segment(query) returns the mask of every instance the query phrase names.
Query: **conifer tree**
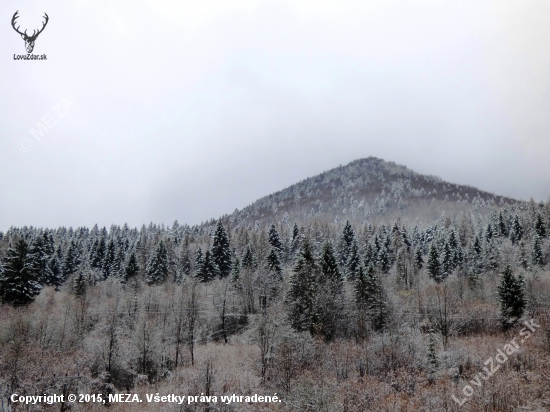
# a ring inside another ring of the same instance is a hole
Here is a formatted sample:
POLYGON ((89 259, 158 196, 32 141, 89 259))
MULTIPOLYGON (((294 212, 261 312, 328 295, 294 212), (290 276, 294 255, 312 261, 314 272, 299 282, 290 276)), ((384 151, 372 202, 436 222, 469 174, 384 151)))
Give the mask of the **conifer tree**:
POLYGON ((533 235, 532 250, 532 263, 535 265, 539 266, 543 266, 544 264, 541 240, 538 234, 533 235))
POLYGON ((428 353, 428 362, 430 370, 430 372, 434 372, 439 368, 440 364, 440 362, 437 356, 436 346, 437 344, 436 340, 432 331, 431 330, 429 334, 428 353))
POLYGON ((278 253, 282 253, 283 249, 283 245, 280 239, 279 233, 277 231, 275 225, 272 225, 269 231, 269 242, 270 244, 278 253))
POLYGON ((267 267, 269 271, 275 274, 275 279, 279 281, 282 281, 282 272, 281 263, 279 258, 279 254, 275 248, 272 248, 268 256, 266 257, 266 261, 267 267))
MULTIPOLYGON (((51 255, 47 254, 47 245, 43 236, 37 236, 31 243, 29 249, 29 253, 35 260, 32 265, 38 268, 38 279, 41 285, 47 285, 49 286, 55 283, 53 274, 48 264, 51 255)), ((47 243, 47 237, 46 240, 47 243)))
POLYGON ((203 269, 204 264, 204 260, 201 247, 199 246, 196 253, 195 258, 195 272, 197 277, 199 272, 200 273, 201 273, 203 269))
POLYGON ((508 228, 503 215, 502 211, 499 211, 498 216, 498 223, 499 233, 501 236, 508 237, 509 233, 508 228))
POLYGON ((523 238, 523 229, 519 221, 519 219, 518 215, 515 215, 514 218, 509 235, 511 241, 513 245, 514 244, 519 241, 523 238))
POLYGON ((423 268, 424 262, 422 252, 420 248, 417 248, 414 255, 415 267, 416 265, 417 270, 419 270, 423 268))
POLYGON ((61 266, 61 277, 65 280, 76 271, 77 267, 80 262, 79 261, 77 247, 74 241, 71 240, 64 256, 63 262, 61 266))
POLYGON ((3 302, 15 305, 23 305, 31 303, 40 292, 41 288, 39 281, 39 268, 33 255, 29 253, 29 247, 27 243, 24 239, 20 239, 14 248, 10 245, 4 258, 3 270, 0 274, 0 296, 3 302))
POLYGON ((442 280, 448 277, 452 273, 453 267, 453 260, 454 254, 448 241, 447 240, 444 244, 440 259, 441 279, 442 280))
POLYGON ((387 247, 383 245, 378 255, 377 261, 380 269, 382 273, 388 273, 391 267, 391 263, 387 247))
POLYGON ((168 275, 168 260, 167 249, 163 239, 161 240, 158 245, 156 249, 152 255, 148 263, 146 271, 146 282, 149 284, 158 284, 162 283, 167 279, 168 275))
POLYGON ((337 280, 341 281, 342 277, 340 273, 332 244, 328 241, 323 245, 323 249, 321 253, 320 265, 322 277, 326 280, 337 280))
POLYGON ((93 250, 91 262, 91 266, 94 268, 101 268, 105 256, 106 248, 105 238, 101 237, 97 242, 97 246, 93 248, 93 250))
POLYGON ((525 243, 521 240, 519 244, 518 257, 518 262, 520 266, 524 269, 526 269, 529 267, 526 249, 525 248, 525 243))
POLYGON ((242 286, 240 283, 240 279, 241 265, 239 257, 236 255, 232 265, 231 280, 232 284, 236 289, 240 289, 242 286))
POLYGON ((79 296, 84 296, 86 292, 86 281, 82 270, 80 270, 74 279, 73 288, 73 290, 76 296, 81 297, 79 296))
POLYGON ((442 281, 443 279, 440 262, 439 258, 439 254, 434 242, 432 242, 429 253, 428 257, 427 266, 428 274, 429 272, 431 278, 438 283, 442 281))
POLYGON ((319 274, 319 267, 315 259, 312 244, 306 237, 301 245, 297 259, 290 282, 290 288, 285 300, 288 310, 288 316, 291 326, 298 331, 309 331, 313 333, 315 321, 318 316, 316 310, 317 281, 319 274))
POLYGON ((108 243, 106 249, 103 260, 101 266, 102 271, 103 279, 107 279, 112 273, 112 265, 115 260, 116 256, 116 247, 114 241, 111 239, 108 243))
POLYGON ((49 273, 51 273, 51 277, 46 284, 48 286, 54 286, 55 290, 59 290, 59 288, 63 285, 64 281, 61 272, 61 264, 57 250, 53 256, 49 259, 48 264, 49 273))
POLYGON ((347 273, 347 278, 351 280, 355 279, 356 274, 360 263, 359 248, 356 239, 353 239, 350 255, 348 260, 347 273))
POLYGON ((196 276, 200 281, 204 282, 208 282, 219 276, 219 270, 213 259, 211 254, 209 250, 207 250, 204 255, 201 266, 197 268, 196 276))
POLYGON ((521 275, 516 278, 513 274, 511 267, 508 264, 501 276, 501 281, 498 287, 498 294, 501 307, 501 312, 503 327, 506 329, 515 323, 523 314, 526 305, 526 301, 524 295, 524 282, 521 275))
POLYGON ((340 264, 343 269, 346 270, 348 265, 348 261, 351 253, 352 244, 355 239, 355 234, 353 230, 349 221, 347 221, 343 229, 342 236, 340 242, 340 246, 339 250, 340 254, 340 264))
POLYGON ((378 331, 383 329, 386 323, 387 312, 385 294, 379 276, 377 275, 373 265, 370 265, 366 272, 366 275, 364 283, 365 287, 363 294, 366 300, 365 302, 368 315, 374 330, 378 331))
POLYGON ((211 256, 213 263, 218 267, 219 276, 224 277, 228 276, 231 271, 231 261, 232 259, 230 246, 228 237, 224 227, 220 219, 218 223, 214 236, 211 252, 211 256))
POLYGON ((134 251, 132 251, 129 256, 125 264, 123 272, 124 274, 124 280, 127 281, 135 277, 139 272, 140 268, 134 251))
POLYGON ((536 217, 535 225, 534 226, 536 234, 539 238, 545 238, 546 236, 546 228, 545 223, 540 213, 538 213, 536 217))
POLYGON ((242 267, 245 268, 252 268, 256 267, 256 259, 249 244, 248 244, 243 254, 242 261, 242 267))

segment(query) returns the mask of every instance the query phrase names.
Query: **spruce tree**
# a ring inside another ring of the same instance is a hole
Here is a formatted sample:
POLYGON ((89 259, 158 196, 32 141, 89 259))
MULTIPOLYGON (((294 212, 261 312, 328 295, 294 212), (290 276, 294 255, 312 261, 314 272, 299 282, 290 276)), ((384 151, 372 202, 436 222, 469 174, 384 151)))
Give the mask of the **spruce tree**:
POLYGON ((76 296, 81 297, 79 296, 84 296, 86 292, 86 281, 82 270, 80 270, 74 279, 73 288, 73 290, 76 296))
POLYGON ((204 282, 208 282, 219 276, 219 270, 213 259, 211 254, 209 250, 207 250, 204 255, 201 266, 197 268, 196 276, 200 281, 204 282))
POLYGON ((211 258, 218 269, 220 277, 225 277, 229 275, 231 271, 232 256, 228 237, 224 227, 220 219, 218 223, 214 236, 211 252, 211 258))
POLYGON ((146 282, 149 284, 158 284, 162 283, 167 279, 168 275, 168 260, 167 249, 163 239, 161 240, 158 245, 156 249, 152 255, 148 263, 146 271, 146 282))
POLYGON ((383 245, 378 255, 377 261, 380 269, 382 273, 388 273, 391 267, 391 263, 387 247, 383 245))
POLYGON ((350 255, 348 260, 347 273, 347 278, 351 280, 355 279, 356 274, 360 264, 359 248, 357 242, 354 238, 352 245, 350 255))
POLYGON ((386 322, 387 312, 385 294, 379 277, 376 273, 374 266, 371 264, 366 271, 362 268, 355 283, 355 298, 357 307, 361 310, 365 310, 373 328, 378 331, 384 328, 386 322))
POLYGON ((343 229, 342 236, 340 242, 340 246, 339 250, 340 256, 340 264, 343 270, 347 270, 348 262, 350 256, 353 242, 355 239, 355 234, 353 230, 349 221, 347 221, 343 229))
POLYGON ((48 242, 46 237, 46 241, 43 236, 37 236, 31 243, 29 249, 29 253, 35 260, 32 265, 38 267, 38 278, 41 285, 46 285, 50 286, 54 284, 55 280, 51 269, 48 264, 52 253, 50 254, 47 253, 47 245, 44 241, 48 242))
POLYGON ((515 215, 512 224, 509 234, 510 239, 512 243, 513 244, 514 244, 519 241, 523 238, 523 229, 519 221, 519 219, 518 215, 515 215))
POLYGON ((106 249, 106 245, 105 238, 101 237, 98 242, 96 247, 93 250, 91 262, 91 266, 94 268, 101 268, 105 255, 106 249))
POLYGON ((239 289, 243 287, 240 283, 240 279, 241 265, 240 260, 238 256, 235 256, 235 258, 233 262, 231 276, 231 280, 233 287, 239 289))
POLYGON ((321 273, 324 279, 329 280, 335 280, 342 281, 342 277, 340 273, 332 244, 328 240, 323 246, 323 251, 322 249, 320 263, 321 273))
POLYGON ((20 239, 14 248, 10 245, 4 258, 3 270, 0 274, 0 296, 3 302, 15 305, 23 305, 31 303, 40 292, 41 288, 39 281, 39 268, 36 259, 29 251, 29 247, 27 243, 24 239, 20 239))
POLYGON ((541 239, 538 234, 533 235, 532 250, 532 263, 535 265, 539 266, 543 266, 544 265, 543 254, 542 250, 541 239))
POLYGON ((124 280, 127 281, 135 277, 139 272, 140 268, 134 251, 132 251, 129 256, 125 264, 123 272, 124 274, 124 280))
POLYGON ((283 249, 283 245, 280 239, 279 233, 277 231, 275 225, 272 225, 269 231, 269 242, 270 244, 278 253, 282 253, 283 249))
POLYGON ((546 236, 546 226, 544 221, 540 213, 538 213, 536 217, 534 228, 535 228, 536 235, 541 238, 545 238, 546 236))
POLYGON ((501 312, 503 327, 506 329, 515 323, 523 314, 526 305, 526 301, 524 295, 524 282, 521 275, 516 278, 513 274, 511 267, 508 264, 501 276, 500 284, 498 287, 498 295, 501 308, 501 312))
POLYGON ((306 237, 301 245, 297 259, 290 282, 290 288, 285 300, 288 310, 288 316, 291 326, 298 331, 309 331, 313 333, 315 322, 318 316, 316 309, 317 282, 320 270, 314 256, 313 248, 310 241, 306 237))
POLYGON ((452 273, 453 267, 453 263, 454 253, 448 241, 447 240, 444 244, 440 259, 441 276, 441 280, 445 279, 452 273))
POLYGON ((256 266, 256 259, 254 255, 250 246, 251 245, 247 245, 242 257, 242 267, 245 268, 255 268, 256 266))
POLYGON ((432 242, 428 256, 427 267, 428 272, 431 278, 438 283, 443 280, 441 267, 439 258, 439 254, 434 242, 432 242))
POLYGON ((68 246, 64 256, 63 262, 61 266, 61 277, 65 280, 76 271, 77 267, 80 262, 79 261, 77 247, 74 241, 72 239, 68 246))
POLYGON ((415 267, 416 265, 417 270, 419 270, 423 268, 424 262, 422 252, 420 248, 417 248, 414 255, 415 267))
POLYGON ((103 279, 107 279, 112 273, 112 265, 115 260, 116 256, 116 247, 114 241, 111 239, 108 243, 106 249, 103 260, 101 266, 102 273, 103 279))
POLYGON ((266 261, 267 269, 271 272, 275 274, 275 279, 279 281, 282 281, 282 269, 278 251, 274 248, 272 248, 268 256, 266 257, 266 261))

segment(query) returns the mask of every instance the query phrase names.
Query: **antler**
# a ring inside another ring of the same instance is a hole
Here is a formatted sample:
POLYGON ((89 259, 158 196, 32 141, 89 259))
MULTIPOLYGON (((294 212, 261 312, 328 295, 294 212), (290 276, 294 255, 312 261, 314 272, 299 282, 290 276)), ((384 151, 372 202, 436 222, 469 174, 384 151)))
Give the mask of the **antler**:
POLYGON ((19 26, 16 28, 15 26, 16 20, 19 16, 18 17, 18 12, 17 10, 13 16, 12 21, 12 26, 16 32, 23 36, 24 34, 26 37, 26 30, 25 33, 20 32, 19 29, 20 26, 19 26))
POLYGON ((45 16, 43 16, 45 19, 45 23, 44 21, 43 26, 35 35, 33 31, 33 36, 31 37, 36 37, 43 31, 47 24, 49 20, 49 18, 47 14, 45 13, 44 12, 45 16))

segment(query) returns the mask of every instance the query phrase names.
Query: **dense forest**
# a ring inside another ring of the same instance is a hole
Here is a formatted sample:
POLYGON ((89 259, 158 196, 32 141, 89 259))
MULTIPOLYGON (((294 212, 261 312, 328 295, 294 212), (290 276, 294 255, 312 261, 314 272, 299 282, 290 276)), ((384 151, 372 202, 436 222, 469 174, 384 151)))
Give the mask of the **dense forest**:
MULTIPOLYGON (((335 183, 323 176, 309 199, 324 198, 309 212, 296 195, 312 182, 287 190, 296 200, 294 212, 284 209, 283 195, 274 195, 231 215, 196 226, 173 224, 170 228, 151 224, 138 229, 125 226, 47 229, 30 227, 11 228, 0 235, 0 411, 28 410, 10 402, 10 394, 77 393, 146 393, 204 395, 278 394, 283 402, 267 404, 233 404, 209 403, 156 405, 157 410, 206 411, 272 410, 291 411, 509 411, 550 409, 550 202, 517 202, 394 168, 400 171, 386 174, 370 194, 378 200, 368 202, 340 174, 335 183), (486 373, 484 362, 515 337, 532 318, 538 326, 493 374, 486 373), (467 384, 475 392, 462 391, 467 384)), ((61 410, 100 410, 104 404, 61 405, 61 410)), ((111 410, 151 410, 151 405, 112 405, 111 410)), ((42 410, 57 410, 60 406, 41 405, 42 410)), ((366 174, 361 184, 374 180, 366 174)))

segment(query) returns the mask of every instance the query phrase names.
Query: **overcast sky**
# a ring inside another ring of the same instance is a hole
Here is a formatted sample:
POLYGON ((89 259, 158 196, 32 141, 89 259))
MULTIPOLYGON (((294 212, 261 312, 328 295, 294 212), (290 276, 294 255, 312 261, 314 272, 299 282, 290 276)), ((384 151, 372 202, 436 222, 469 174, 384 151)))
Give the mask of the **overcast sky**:
POLYGON ((21 1, 3 0, 0 4, 0 230, 25 224, 44 227, 150 223, 195 223, 230 212, 307 177, 359 158, 374 156, 404 164, 418 172, 437 175, 446 180, 521 199, 547 199, 550 194, 550 2, 546 0, 404 1, 349 1, 131 0, 21 1), (9 24, 18 9, 20 29, 39 29, 44 11, 51 19, 36 41, 34 55, 47 54, 47 61, 14 61, 14 54, 25 54, 25 43, 9 24), (38 140, 31 132, 43 118, 51 126, 38 140))

